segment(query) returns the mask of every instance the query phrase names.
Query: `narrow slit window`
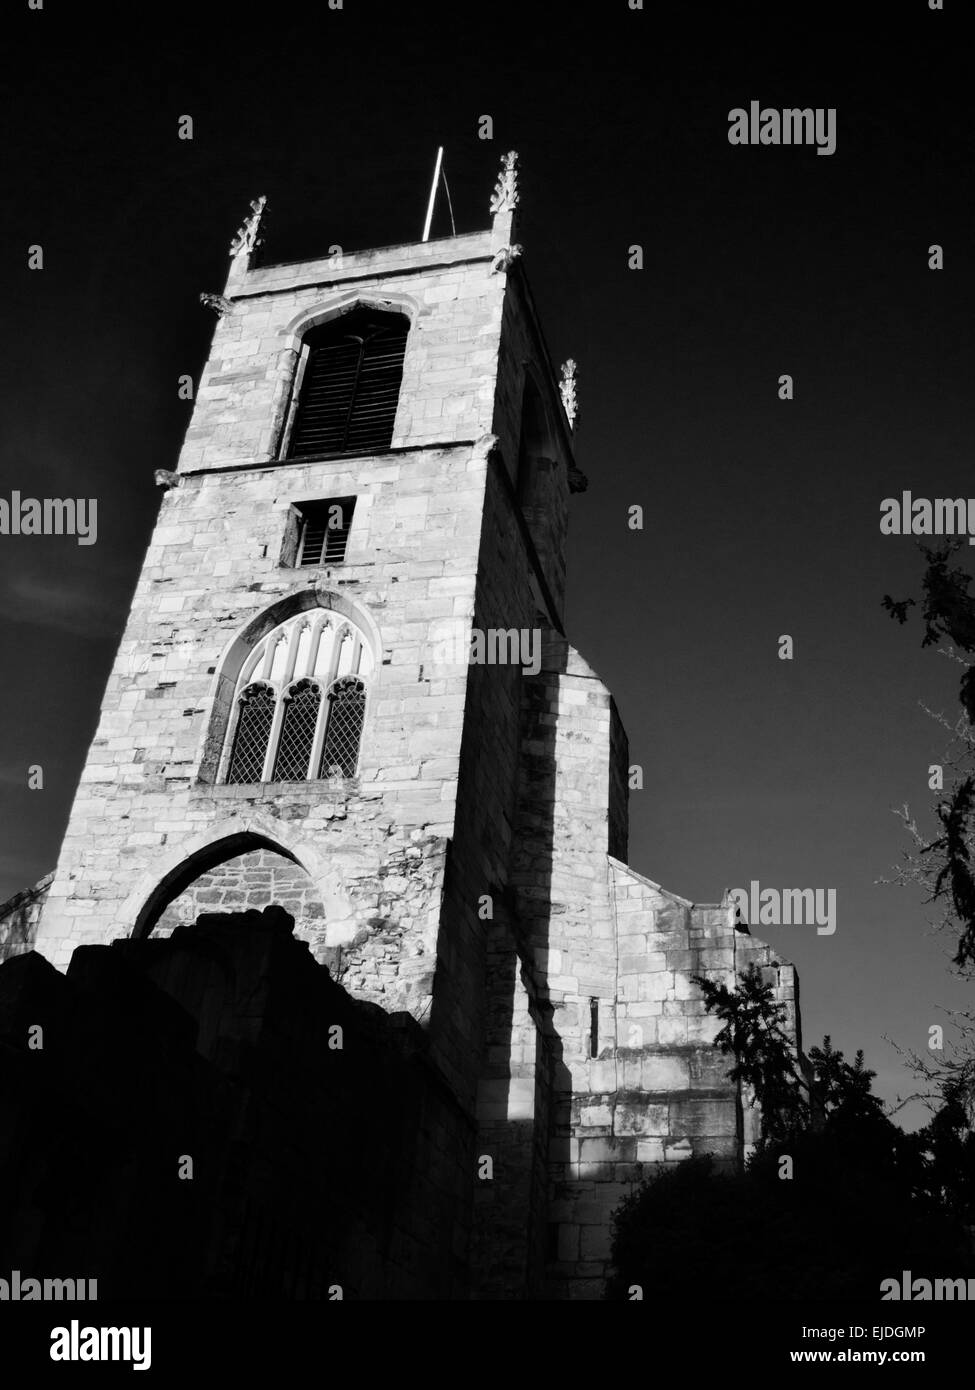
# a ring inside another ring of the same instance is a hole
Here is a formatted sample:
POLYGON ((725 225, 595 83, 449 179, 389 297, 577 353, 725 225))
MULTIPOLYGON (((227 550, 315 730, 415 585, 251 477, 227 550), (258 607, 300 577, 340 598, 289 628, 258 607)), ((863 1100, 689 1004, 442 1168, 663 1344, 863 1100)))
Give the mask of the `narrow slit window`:
POLYGON ((597 998, 590 998, 590 1021, 589 1054, 590 1058, 597 1058, 599 1049, 599 1019, 598 1014, 599 1006, 597 998))

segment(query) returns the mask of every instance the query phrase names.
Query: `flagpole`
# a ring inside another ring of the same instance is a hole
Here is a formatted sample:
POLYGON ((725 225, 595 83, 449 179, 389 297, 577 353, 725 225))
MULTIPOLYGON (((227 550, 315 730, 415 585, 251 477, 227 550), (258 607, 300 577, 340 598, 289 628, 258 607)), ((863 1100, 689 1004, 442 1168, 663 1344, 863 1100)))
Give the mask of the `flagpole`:
POLYGON ((440 177, 443 153, 443 146, 438 147, 436 163, 422 238, 425 243, 429 238, 437 190, 440 177))

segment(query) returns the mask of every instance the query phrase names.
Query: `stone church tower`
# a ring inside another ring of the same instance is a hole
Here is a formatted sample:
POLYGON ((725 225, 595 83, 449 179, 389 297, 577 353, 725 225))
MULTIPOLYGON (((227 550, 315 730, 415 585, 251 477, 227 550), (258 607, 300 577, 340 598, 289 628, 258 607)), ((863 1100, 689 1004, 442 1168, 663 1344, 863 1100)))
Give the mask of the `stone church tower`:
POLYGON ((517 245, 516 158, 505 157, 485 231, 283 265, 258 263, 262 199, 234 240, 225 294, 206 297, 219 317, 177 469, 156 478, 166 488, 52 881, 12 909, 34 949, 63 971, 77 946, 169 934, 200 915, 279 903, 296 919, 295 934, 350 995, 421 1024, 442 1103, 425 1139, 439 1191, 451 1194, 436 1239, 456 1274, 448 1297, 599 1297, 608 1262, 610 1212, 650 1168, 705 1150, 731 1162, 754 1139, 755 1113, 734 1088, 692 974, 728 979, 752 960, 765 968, 799 1038, 795 972, 736 924, 733 905, 692 905, 627 866, 628 743, 610 693, 566 636, 563 608, 569 498, 587 485, 573 458, 574 366, 553 371, 517 245))

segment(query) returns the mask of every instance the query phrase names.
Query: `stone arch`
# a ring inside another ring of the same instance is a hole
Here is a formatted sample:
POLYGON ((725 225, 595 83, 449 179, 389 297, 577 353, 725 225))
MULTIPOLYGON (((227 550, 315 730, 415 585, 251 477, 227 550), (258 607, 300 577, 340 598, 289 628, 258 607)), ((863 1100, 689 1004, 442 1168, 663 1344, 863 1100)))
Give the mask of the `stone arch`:
POLYGON ((145 923, 158 917, 159 912, 201 868, 217 864, 244 849, 268 846, 299 864, 316 880, 320 880, 326 867, 315 847, 293 831, 289 823, 256 812, 246 816, 231 816, 210 825, 207 829, 174 842, 156 856, 150 866, 140 877, 127 898, 120 904, 117 920, 134 937, 146 936, 145 923))
POLYGON ((216 782, 239 674, 251 650, 266 634, 296 614, 316 608, 328 609, 348 618, 365 637, 371 650, 375 683, 380 677, 382 652, 380 630, 368 609, 343 594, 327 588, 319 583, 293 592, 277 600, 248 619, 225 646, 217 664, 209 701, 209 712, 199 759, 199 781, 206 783, 216 782))
POLYGON ((387 296, 367 292, 345 291, 327 297, 318 303, 302 310, 282 329, 285 349, 296 351, 300 348, 303 337, 308 331, 358 307, 389 313, 400 313, 409 319, 411 331, 415 327, 420 311, 419 303, 413 296, 393 291, 387 296))
POLYGON ((193 925, 203 913, 238 913, 277 905, 294 917, 294 937, 307 943, 318 959, 325 959, 325 905, 314 881, 295 857, 262 837, 244 835, 238 843, 226 841, 207 858, 185 865, 165 891, 170 900, 145 924, 144 935, 167 936, 177 927, 193 925))
MULTIPOLYGON (((156 857, 151 868, 145 872, 119 910, 118 924, 135 938, 146 938, 172 903, 202 875, 234 859, 252 853, 271 853, 306 874, 311 888, 306 890, 322 907, 323 915, 305 914, 309 921, 296 927, 296 935, 308 942, 317 960, 329 960, 333 948, 351 941, 360 926, 358 909, 324 854, 289 823, 255 812, 245 817, 229 817, 197 835, 186 837, 156 857)), ((223 903, 201 905, 201 909, 225 911, 234 909, 223 903)))
POLYGON ((398 314, 407 319, 409 325, 404 352, 402 377, 392 440, 394 445, 405 417, 409 392, 407 384, 414 369, 415 332, 421 311, 419 302, 410 295, 395 291, 383 294, 372 291, 343 290, 334 292, 297 313, 282 330, 282 351, 283 375, 280 385, 281 391, 276 404, 274 456, 284 462, 300 392, 302 352, 306 335, 311 331, 356 309, 371 310, 386 314, 398 314))
POLYGON ((143 902, 136 918, 132 934, 136 938, 146 937, 151 933, 166 910, 192 883, 203 875, 238 856, 257 850, 270 850, 289 862, 301 866, 295 855, 269 837, 243 829, 210 842, 188 854, 161 876, 143 902))

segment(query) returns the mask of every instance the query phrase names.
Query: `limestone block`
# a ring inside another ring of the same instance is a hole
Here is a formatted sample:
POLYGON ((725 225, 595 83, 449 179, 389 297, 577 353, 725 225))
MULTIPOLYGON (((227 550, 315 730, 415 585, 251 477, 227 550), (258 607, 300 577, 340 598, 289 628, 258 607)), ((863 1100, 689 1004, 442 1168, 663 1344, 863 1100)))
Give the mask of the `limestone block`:
POLYGON ((601 1127, 609 1129, 612 1125, 613 1119, 612 1107, 604 1102, 594 1104, 583 1104, 580 1110, 579 1124, 586 1129, 601 1127))
POLYGON ((665 1147, 663 1138, 639 1139, 637 1146, 637 1160, 642 1163, 648 1163, 655 1164, 663 1162, 665 1157, 665 1147))
POLYGON ((690 1071, 689 1062, 686 1056, 662 1053, 651 1053, 643 1055, 642 1064, 642 1086, 645 1091, 653 1092, 674 1090, 683 1091, 690 1086, 690 1071))
POLYGON ((650 1102, 628 1097, 626 1102, 617 1103, 614 1116, 614 1130, 618 1136, 663 1136, 669 1133, 670 1118, 668 1106, 662 1103, 650 1102))

